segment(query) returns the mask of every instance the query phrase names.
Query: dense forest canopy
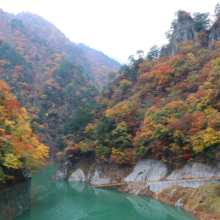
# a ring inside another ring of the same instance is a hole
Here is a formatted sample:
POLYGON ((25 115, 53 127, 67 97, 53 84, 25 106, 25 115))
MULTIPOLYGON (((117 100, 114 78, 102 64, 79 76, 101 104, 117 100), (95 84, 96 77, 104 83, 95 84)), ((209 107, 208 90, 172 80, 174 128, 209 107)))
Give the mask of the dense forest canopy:
POLYGON ((86 126, 71 134, 71 138, 66 143, 67 147, 63 153, 65 157, 72 161, 84 156, 96 155, 105 161, 112 161, 122 164, 132 164, 142 157, 158 159, 168 164, 170 168, 181 165, 190 160, 212 163, 220 160, 220 128, 218 122, 220 116, 219 110, 220 86, 219 70, 220 48, 220 34, 219 3, 215 9, 216 19, 214 25, 210 28, 208 13, 195 13, 193 16, 189 13, 181 10, 176 13, 176 19, 172 22, 171 29, 167 34, 170 43, 162 48, 155 45, 151 48, 146 58, 143 57, 143 51, 136 51, 139 56, 136 60, 132 54, 129 58, 131 65, 123 65, 117 73, 110 73, 107 89, 101 92, 97 99, 97 104, 92 111, 93 119, 86 126))
POLYGON ((30 122, 30 118, 27 113, 26 109, 20 105, 17 101, 15 97, 10 91, 10 87, 4 82, 0 80, 0 188, 14 185, 23 182, 27 176, 31 172, 36 172, 38 167, 40 167, 48 156, 48 147, 47 147, 39 141, 39 136, 33 132, 30 122))
POLYGON ((0 10, 0 81, 2 86, 7 87, 7 94, 1 95, 5 97, 1 107, 3 112, 1 117, 2 123, 2 144, 0 154, 0 187, 4 187, 22 182, 25 178, 24 173, 34 172, 37 168, 48 155, 48 150, 44 145, 50 146, 50 157, 54 158, 57 151, 62 150, 65 146, 65 136, 78 131, 78 128, 85 127, 92 118, 91 110, 93 109, 96 102, 95 97, 97 97, 100 89, 106 86, 108 72, 120 69, 120 64, 114 61, 102 53, 85 46, 83 47, 90 52, 87 54, 78 46, 66 38, 64 34, 53 25, 39 16, 28 13, 23 13, 16 15, 10 14, 0 10), (22 113, 10 116, 10 119, 5 119, 5 107, 12 109, 11 112, 18 111, 22 113), (21 139, 14 140, 16 132, 21 132, 22 128, 19 123, 24 124, 24 133, 21 134, 21 139), (18 131, 14 131, 15 124, 20 126, 18 131), (80 124, 76 124, 74 120, 75 116, 79 120, 80 124), (25 155, 26 150, 31 153, 25 155), (81 121, 79 115, 83 115, 81 121), (24 143, 21 141, 24 137, 24 143))
POLYGON ((0 187, 15 184, 17 180, 23 181, 25 177, 24 173, 34 172, 49 155, 46 145, 50 147, 50 155, 53 159, 57 153, 60 158, 73 162, 82 157, 96 156, 105 161, 113 161, 120 164, 134 164, 141 158, 151 158, 161 160, 169 165, 170 169, 192 160, 212 163, 220 160, 220 121, 219 105, 220 93, 219 89, 220 81, 220 8, 219 3, 215 9, 215 23, 210 27, 209 15, 205 13, 196 13, 192 15, 182 10, 178 11, 171 25, 171 29, 166 33, 169 43, 161 48, 154 44, 145 58, 143 50, 138 50, 136 56, 129 55, 129 65, 120 65, 102 53, 81 44, 77 45, 68 40, 63 33, 50 23, 38 16, 27 13, 13 15, 0 11, 0 93, 1 98, 0 119, 1 123, 0 132, 0 187))
POLYGON ((116 61, 110 58, 101 52, 84 45, 85 44, 76 44, 72 42, 59 30, 55 26, 49 22, 40 17, 40 16, 29 13, 21 13, 15 16, 17 17, 15 18, 22 19, 18 21, 23 21, 23 23, 28 25, 28 27, 36 33, 38 33, 39 37, 46 41, 47 45, 53 49, 53 50, 58 52, 67 60, 84 67, 84 71, 91 79, 95 84, 95 86, 99 89, 106 85, 106 77, 109 71, 117 71, 121 65, 116 61))
POLYGON ((48 144, 52 139, 56 138, 58 130, 63 134, 64 130, 68 130, 68 125, 65 125, 75 108, 91 105, 95 103, 94 98, 98 95, 98 91, 104 86, 106 86, 108 72, 120 69, 120 64, 101 53, 84 45, 84 51, 74 43, 68 40, 62 32, 49 22, 39 16, 28 13, 23 13, 16 15, 9 14, 0 10, 0 17, 1 21, 0 28, 0 36, 3 40, 1 50, 2 62, 1 79, 6 81, 12 89, 20 103, 27 108, 32 119, 32 124, 41 135, 44 142, 48 144))

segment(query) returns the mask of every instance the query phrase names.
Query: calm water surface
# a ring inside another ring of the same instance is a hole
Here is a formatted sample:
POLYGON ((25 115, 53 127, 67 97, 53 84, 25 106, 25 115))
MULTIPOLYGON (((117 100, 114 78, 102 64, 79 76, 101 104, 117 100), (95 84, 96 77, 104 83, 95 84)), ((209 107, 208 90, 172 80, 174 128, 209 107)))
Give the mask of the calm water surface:
POLYGON ((34 194, 32 206, 22 215, 15 220, 191 220, 195 219, 193 216, 180 209, 170 205, 165 204, 144 196, 136 196, 119 192, 114 190, 91 188, 85 184, 76 182, 72 182, 52 181, 51 178, 55 172, 57 165, 53 164, 48 167, 45 171, 38 174, 33 175, 32 182, 32 190, 34 194))

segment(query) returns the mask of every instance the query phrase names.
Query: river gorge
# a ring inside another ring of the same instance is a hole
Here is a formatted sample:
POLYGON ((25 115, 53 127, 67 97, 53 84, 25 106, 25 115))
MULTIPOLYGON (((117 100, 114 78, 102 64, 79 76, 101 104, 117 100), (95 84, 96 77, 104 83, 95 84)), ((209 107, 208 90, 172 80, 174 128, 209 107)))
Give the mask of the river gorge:
POLYGON ((137 196, 120 192, 115 190, 105 189, 91 188, 88 184, 79 182, 53 181, 52 177, 56 170, 57 166, 56 164, 52 164, 39 173, 32 176, 32 186, 33 202, 30 208, 15 220, 38 220, 42 219, 47 220, 56 220, 60 219, 69 220, 88 220, 92 219, 99 220, 119 220, 123 219, 130 220, 141 220, 146 219, 163 220, 172 220, 176 219, 181 220, 191 220, 195 219, 192 215, 179 208, 163 203, 149 197, 143 196, 137 196))

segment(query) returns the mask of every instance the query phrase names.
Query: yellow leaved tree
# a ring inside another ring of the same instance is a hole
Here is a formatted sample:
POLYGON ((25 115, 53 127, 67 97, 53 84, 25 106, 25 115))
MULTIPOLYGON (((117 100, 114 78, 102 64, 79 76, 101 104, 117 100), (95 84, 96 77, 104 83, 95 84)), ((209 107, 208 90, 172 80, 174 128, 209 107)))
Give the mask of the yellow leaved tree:
POLYGON ((12 185, 16 184, 20 182, 25 181, 27 175, 32 172, 36 172, 39 167, 44 164, 45 159, 48 157, 49 151, 47 147, 39 141, 37 135, 32 132, 32 130, 29 117, 25 108, 21 107, 20 103, 16 101, 16 97, 10 92, 10 87, 4 82, 0 80, 0 187, 12 185))

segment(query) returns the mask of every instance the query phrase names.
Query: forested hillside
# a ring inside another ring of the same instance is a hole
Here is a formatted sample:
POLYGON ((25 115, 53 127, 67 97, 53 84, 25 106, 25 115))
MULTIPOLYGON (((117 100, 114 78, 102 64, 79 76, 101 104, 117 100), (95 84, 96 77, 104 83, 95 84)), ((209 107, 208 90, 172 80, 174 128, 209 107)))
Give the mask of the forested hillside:
MULTIPOLYGON (((4 82, 0 79, 0 189, 3 188, 16 185, 21 183, 25 181, 29 173, 37 172, 37 168, 44 164, 44 160, 47 159, 49 151, 48 147, 47 147, 39 141, 40 137, 35 133, 34 133, 30 123, 30 118, 25 108, 21 106, 14 95, 10 91, 10 87, 4 82)), ((3 46, 1 43, 1 48, 3 46)))
POLYGON ((86 56, 87 59, 92 72, 95 78, 95 83, 100 89, 103 84, 106 85, 107 83, 107 76, 109 72, 114 71, 118 71, 121 65, 116 61, 112 59, 109 59, 109 57, 103 53, 99 51, 93 49, 81 43, 77 45, 82 49, 82 50, 86 56))
POLYGON ((28 13, 23 13, 16 15, 9 14, 1 10, 0 15, 0 79, 8 83, 21 105, 26 108, 31 119, 31 125, 35 132, 37 132, 41 141, 51 148, 51 155, 56 154, 56 146, 63 150, 63 135, 69 132, 71 125, 71 119, 74 112, 81 111, 86 111, 90 115, 90 110, 95 103, 94 98, 99 94, 98 92, 102 87, 106 85, 108 72, 119 69, 120 65, 101 53, 91 49, 93 54, 88 56, 74 43, 68 40, 62 32, 49 22, 39 16, 28 13), (104 60, 100 64, 96 60, 104 60))
MULTIPOLYGON (((220 21, 219 17, 220 11, 219 3, 215 9, 216 20, 213 26, 209 28, 208 13, 197 13, 193 15, 181 10, 177 12, 176 17, 171 26, 171 30, 167 34, 170 43, 161 49, 154 45, 145 59, 142 51, 137 51, 139 58, 135 60, 134 56, 130 56, 131 64, 122 66, 117 74, 110 72, 107 90, 98 96, 96 106, 92 111, 93 117, 85 128, 72 130, 65 152, 65 157, 72 161, 84 156, 96 155, 105 161, 113 161, 120 164, 132 164, 142 157, 152 158, 164 161, 171 168, 185 163, 190 160, 212 163, 220 160, 220 92, 219 88, 220 82, 220 21)), ((80 125, 80 117, 77 121, 80 125)))
MULTIPOLYGON (((53 54, 51 60, 55 67, 52 71, 46 72, 49 68, 45 67, 45 74, 36 74, 34 69, 31 63, 27 63, 23 57, 12 49, 9 45, 1 40, 0 42, 1 72, 0 78, 6 82, 11 86, 12 90, 17 97, 19 102, 26 107, 32 120, 31 123, 42 136, 42 141, 48 143, 49 139, 57 137, 57 133, 62 133, 62 128, 71 115, 73 110, 79 107, 83 108, 83 107, 92 105, 95 102, 94 97, 98 95, 98 91, 90 79, 89 80, 83 72, 83 67, 80 65, 76 65, 68 61, 57 62, 53 60, 53 54)), ((61 61, 62 59, 59 54, 55 54, 61 61)))
POLYGON ((134 59, 133 55, 129 56, 130 64, 121 66, 118 72, 111 71, 119 69, 119 64, 102 53, 81 44, 77 45, 69 41, 55 26, 36 15, 25 13, 16 16, 0 11, 1 22, 0 27, 0 79, 8 83, 21 105, 25 107, 30 118, 30 126, 38 136, 40 141, 49 146, 53 146, 51 153, 55 154, 54 146, 58 147, 61 155, 73 162, 83 156, 97 156, 106 161, 112 161, 122 164, 133 164, 142 157, 154 158, 165 161, 171 168, 185 163, 189 160, 194 160, 212 163, 220 160, 219 96, 220 98, 219 83, 220 35, 220 5, 217 5, 215 11, 216 16, 214 24, 210 27, 208 13, 197 13, 193 15, 181 10, 176 13, 176 19, 172 22, 170 30, 166 33, 169 43, 161 48, 154 45, 145 59, 141 50, 137 51, 138 59, 134 59), (99 89, 107 82, 107 88, 100 93, 99 89))
POLYGON ((54 51, 58 52, 66 59, 76 64, 83 66, 86 74, 89 75, 92 80, 95 84, 98 89, 101 89, 107 82, 107 74, 112 71, 117 71, 121 65, 116 61, 110 58, 104 54, 100 52, 86 46, 82 44, 76 44, 72 42, 58 29, 52 24, 41 17, 30 13, 21 13, 17 15, 16 14, 16 18, 22 20, 24 24, 27 24, 30 29, 39 35, 40 38, 44 39, 47 43, 54 51))

